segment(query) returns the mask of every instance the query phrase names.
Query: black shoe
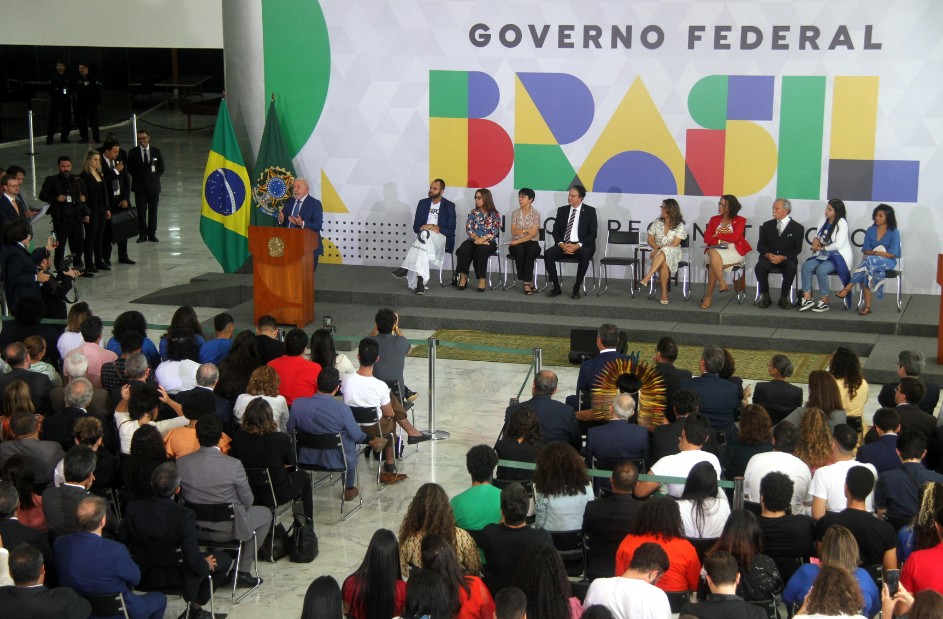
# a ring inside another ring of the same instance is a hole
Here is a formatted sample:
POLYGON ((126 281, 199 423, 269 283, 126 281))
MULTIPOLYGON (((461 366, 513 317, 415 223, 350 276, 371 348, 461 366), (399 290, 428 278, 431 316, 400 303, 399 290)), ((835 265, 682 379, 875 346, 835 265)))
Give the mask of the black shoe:
POLYGON ((407 276, 408 272, 408 270, 404 268, 399 268, 391 272, 394 277, 398 278, 402 278, 407 276))
POLYGON ((785 310, 789 310, 792 309, 792 305, 788 296, 782 295, 779 300, 779 307, 785 310))
MULTIPOLYGON (((103 265, 104 263, 105 267, 111 267, 112 265, 110 258, 107 258, 103 260, 103 265)), ((99 265, 97 265, 99 269, 100 268, 104 268, 99 265)))
POLYGON ((417 279, 417 283, 415 293, 417 295, 424 295, 425 290, 422 277, 418 277, 417 279))
POLYGON ((110 271, 111 267, 102 262, 103 263, 96 263, 95 266, 96 269, 104 271, 110 271))
POLYGON ((578 284, 574 286, 571 297, 573 299, 580 299, 581 297, 580 291, 580 287, 578 284))
POLYGON ((554 297, 562 295, 562 291, 558 285, 551 285, 551 288, 548 294, 549 297, 554 297))
POLYGON ((404 399, 408 402, 414 402, 417 398, 419 394, 407 388, 408 389, 404 389, 404 399))
POLYGON ((121 264, 133 265, 137 263, 136 262, 127 257, 120 257, 118 261, 120 265, 121 264))
POLYGON ((46 139, 46 145, 53 145, 55 142, 54 138, 51 137, 46 139))
POLYGON ((139 243, 143 243, 147 241, 147 237, 145 236, 139 236, 136 242, 139 243))
POLYGON ((85 269, 85 272, 90 273, 98 273, 99 271, 99 269, 95 267, 89 267, 85 269))
MULTIPOLYGON (((264 582, 262 578, 257 578, 251 575, 250 573, 233 570, 235 576, 237 587, 251 588, 260 585, 264 582)), ((233 578, 232 576, 229 581, 232 582, 233 578)))
POLYGON ((147 241, 156 243, 160 241, 159 240, 156 236, 157 235, 150 235, 147 237, 147 241))
POLYGON ((458 277, 457 275, 453 275, 452 277, 451 284, 453 286, 457 286, 458 284, 458 277))
POLYGON ((64 137, 60 139, 60 141, 61 143, 66 144, 71 143, 70 139, 68 137, 64 137))
POLYGON ((94 276, 91 272, 85 271, 80 276, 80 277, 85 278, 93 278, 94 276))
POLYGON ((765 309, 772 305, 772 301, 769 293, 767 292, 762 293, 762 298, 761 302, 759 306, 760 308, 765 309))
POLYGON ((411 445, 420 443, 426 441, 431 440, 431 435, 427 433, 424 433, 420 436, 408 436, 407 444, 411 445))

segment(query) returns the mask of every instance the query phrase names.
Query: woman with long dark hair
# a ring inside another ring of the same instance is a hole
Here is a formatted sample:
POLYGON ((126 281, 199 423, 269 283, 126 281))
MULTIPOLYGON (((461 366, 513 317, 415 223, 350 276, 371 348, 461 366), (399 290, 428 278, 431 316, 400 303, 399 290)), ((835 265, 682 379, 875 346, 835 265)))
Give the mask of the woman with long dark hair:
POLYGON ((320 576, 311 583, 306 592, 301 615, 301 619, 343 619, 344 614, 340 589, 336 580, 331 576, 320 576))
POLYGON ((167 360, 168 358, 167 354, 168 338, 173 336, 174 332, 184 331, 193 338, 195 346, 197 350, 206 342, 205 335, 199 320, 195 311, 191 306, 187 305, 177 309, 173 315, 168 329, 166 333, 162 335, 159 345, 159 349, 162 359, 167 360))
POLYGON ((161 340, 161 347, 166 346, 166 354, 162 350, 165 360, 155 369, 155 374, 158 384, 170 394, 174 394, 193 389, 197 386, 196 379, 196 374, 199 367, 199 349, 192 335, 183 330, 172 331, 170 336, 161 340))
MULTIPOLYGON (((732 511, 717 542, 711 551, 723 550, 730 553, 737 561, 740 580, 737 586, 737 595, 747 600, 769 600, 782 591, 785 585, 774 561, 769 557, 762 554, 762 532, 753 513, 744 509, 737 509, 732 511)), ((698 593, 700 597, 705 597, 709 591, 706 581, 701 581, 698 593)))
POLYGON ((88 220, 84 225, 84 264, 86 272, 97 273, 101 270, 110 271, 110 267, 105 264, 103 257, 103 243, 106 221, 110 216, 108 209, 108 202, 101 164, 101 154, 94 150, 88 150, 85 155, 81 171, 78 175, 79 184, 86 198, 85 204, 89 211, 88 220))
POLYGON ((488 257, 497 251, 497 241, 501 225, 501 218, 494 204, 490 190, 483 188, 476 191, 475 196, 475 208, 469 213, 465 227, 467 238, 455 251, 456 263, 455 273, 459 274, 458 290, 463 290, 467 287, 469 268, 474 262, 475 275, 479 279, 478 292, 484 292, 486 288, 486 274, 488 257))
POLYGON ((846 412, 843 408, 841 391, 838 383, 833 375, 825 370, 813 370, 809 375, 808 386, 809 396, 804 406, 798 408, 788 415, 785 419, 796 425, 800 425, 801 419, 807 409, 814 408, 820 409, 827 416, 829 432, 833 430, 836 425, 846 423, 846 412))
POLYGON ((346 374, 355 372, 355 368, 346 355, 337 352, 334 343, 332 332, 327 329, 318 329, 312 335, 310 343, 310 360, 318 364, 322 367, 335 367, 338 371, 342 378, 345 373, 346 374))
MULTIPOLYGON (((704 299, 701 308, 710 308, 714 286, 719 284, 719 293, 726 293, 730 287, 725 283, 723 273, 732 271, 734 266, 743 266, 744 257, 753 247, 745 240, 746 219, 738 215, 742 207, 735 195, 726 194, 720 197, 718 204, 718 215, 711 217, 704 232, 704 240, 709 249, 705 249, 705 265, 708 271, 708 281, 704 299)), ((741 271, 741 275, 735 282, 736 288, 745 287, 745 276, 741 271)))
POLYGON ((833 353, 829 363, 829 371, 833 376, 838 384, 842 401, 842 407, 845 411, 847 416, 861 418, 863 414, 863 409, 869 397, 869 385, 864 378, 859 356, 854 350, 846 347, 838 347, 833 353))
POLYGON ((155 494, 151 485, 151 479, 154 469, 165 462, 169 461, 160 431, 153 425, 145 424, 136 429, 131 440, 130 457, 123 458, 120 465, 123 484, 123 489, 132 495, 134 499, 148 498, 155 494))
MULTIPOLYGON (((525 405, 515 410, 507 424, 502 438, 496 442, 494 448, 500 459, 523 462, 535 463, 538 454, 544 447, 543 439, 538 418, 533 409, 525 405)), ((525 482, 533 479, 534 471, 504 467, 499 466, 496 470, 496 479, 525 482)))
POLYGON ((26 382, 18 380, 10 383, 5 389, 3 395, 3 400, 2 423, 0 423, 0 438, 4 441, 11 441, 16 439, 10 426, 11 421, 14 415, 19 412, 24 411, 35 413, 35 408, 31 398, 30 389, 26 382))
POLYGON ((656 271, 659 275, 659 282, 661 289, 661 305, 667 305, 667 287, 669 278, 677 273, 678 266, 682 255, 681 242, 686 239, 685 222, 678 203, 674 198, 664 199, 661 206, 661 215, 649 226, 647 243, 652 248, 651 261, 651 267, 646 275, 640 281, 640 287, 647 287, 656 271))
POLYGON ((812 243, 813 256, 807 259, 801 266, 801 280, 803 295, 799 312, 810 310, 816 312, 829 311, 828 299, 829 295, 829 274, 837 274, 845 286, 850 279, 850 269, 852 254, 845 204, 841 199, 831 199, 825 208, 825 216, 816 224, 817 233, 812 243), (817 281, 820 298, 818 304, 812 301, 813 280, 817 281))
POLYGON ((394 533, 387 529, 379 529, 374 532, 362 562, 356 571, 344 581, 342 593, 346 613, 355 619, 390 619, 403 615, 406 592, 406 584, 401 575, 399 544, 394 533))
POLYGON ((428 533, 423 539, 421 544, 422 568, 437 573, 444 582, 451 612, 454 619, 493 619, 495 607, 492 597, 480 577, 463 575, 457 559, 450 545, 437 535, 428 533))
POLYGON ((856 282, 861 285, 866 307, 858 313, 863 316, 871 313, 871 294, 873 289, 879 300, 883 298, 886 271, 896 268, 898 259, 901 255, 900 235, 898 229, 894 210, 891 206, 881 203, 872 212, 873 225, 866 230, 862 251, 862 260, 852 273, 850 280, 843 290, 836 295, 841 298, 846 298, 856 282))
POLYGON ((481 560, 476 543, 466 531, 455 526, 454 516, 447 493, 439 484, 427 483, 420 487, 410 503, 404 516, 399 535, 401 563, 401 571, 408 577, 411 567, 419 567, 421 563, 421 541, 424 536, 434 533, 449 543, 458 558, 463 573, 477 576, 481 568, 481 560))
POLYGON ((147 321, 144 315, 139 311, 131 310, 122 313, 116 317, 112 331, 112 336, 107 343, 107 349, 121 357, 122 353, 120 343, 122 335, 129 331, 140 334, 144 339, 143 346, 141 351, 146 357, 150 366, 154 369, 161 361, 161 354, 153 343, 147 338, 147 321))
POLYGON ((730 513, 730 507, 725 495, 719 491, 717 472, 711 462, 700 462, 693 467, 688 475, 679 504, 686 538, 718 538, 730 513))
POLYGON ((536 520, 534 526, 552 531, 569 531, 581 528, 586 504, 594 498, 592 485, 588 476, 585 463, 578 453, 571 445, 561 442, 550 442, 537 456, 534 477, 536 520))
POLYGON ((749 404, 743 408, 738 433, 728 440, 724 454, 724 466, 725 476, 729 479, 743 476, 749 461, 755 455, 772 451, 772 425, 769 416, 764 408, 757 404, 749 404))
POLYGON ((697 588, 701 566, 695 549, 685 537, 685 530, 678 502, 669 497, 653 497, 645 502, 633 521, 628 534, 620 545, 616 554, 616 574, 620 576, 627 570, 637 548, 647 542, 659 544, 669 556, 670 568, 657 580, 656 586, 665 591, 693 591, 697 588))
POLYGON ((233 343, 228 354, 218 363, 219 377, 215 392, 219 395, 231 401, 235 402, 240 395, 246 392, 252 374, 259 367, 266 365, 258 350, 256 334, 247 330, 241 332, 233 339, 233 343))
POLYGON ((42 497, 35 492, 34 479, 34 471, 30 461, 21 455, 17 454, 8 458, 4 463, 0 475, 0 479, 12 483, 16 489, 19 497, 19 505, 17 509, 17 520, 24 525, 42 531, 47 531, 47 526, 42 506, 42 497))
POLYGON ((580 602, 573 594, 568 575, 558 551, 551 544, 540 544, 531 547, 524 553, 519 562, 512 586, 519 588, 527 598, 527 616, 543 619, 579 619, 584 611, 580 602))
POLYGON ((406 590, 405 608, 401 619, 452 619, 445 584, 440 576, 433 571, 422 569, 415 569, 409 579, 406 590))

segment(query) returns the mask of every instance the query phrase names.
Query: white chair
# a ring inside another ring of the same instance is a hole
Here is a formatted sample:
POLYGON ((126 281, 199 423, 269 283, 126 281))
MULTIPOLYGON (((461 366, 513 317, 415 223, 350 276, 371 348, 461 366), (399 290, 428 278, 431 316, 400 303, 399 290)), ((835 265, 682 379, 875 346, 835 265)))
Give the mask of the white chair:
MULTIPOLYGON (((895 269, 888 269, 885 273, 885 279, 896 279, 896 303, 899 314, 902 311, 902 294, 903 272, 903 259, 902 242, 901 245, 901 254, 897 260, 897 265, 895 269)), ((859 295, 857 307, 860 312, 864 302, 863 293, 863 284, 859 286, 859 295)), ((846 299, 850 299, 850 293, 846 299)))
MULTIPOLYGON (((687 258, 678 262, 678 270, 684 270, 684 277, 682 281, 682 288, 684 301, 686 302, 690 295, 690 265, 691 261, 690 252, 690 238, 688 235, 679 245, 682 249, 682 255, 687 258)), ((656 271, 649 283, 649 288, 648 299, 651 300, 655 293, 655 285, 656 281, 660 281, 660 274, 656 271)))

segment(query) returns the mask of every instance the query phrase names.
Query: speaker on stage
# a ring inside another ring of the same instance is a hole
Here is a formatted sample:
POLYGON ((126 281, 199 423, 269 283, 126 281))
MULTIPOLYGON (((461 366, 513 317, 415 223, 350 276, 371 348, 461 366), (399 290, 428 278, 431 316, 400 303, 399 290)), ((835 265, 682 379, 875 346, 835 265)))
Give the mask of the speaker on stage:
MULTIPOLYGON (((582 329, 572 329, 570 335, 570 350, 568 354, 568 360, 571 364, 579 365, 584 361, 598 356, 599 350, 597 346, 598 330, 582 329)), ((619 331, 619 341, 616 347, 617 353, 626 354, 628 349, 628 341, 627 334, 623 331, 619 331)))

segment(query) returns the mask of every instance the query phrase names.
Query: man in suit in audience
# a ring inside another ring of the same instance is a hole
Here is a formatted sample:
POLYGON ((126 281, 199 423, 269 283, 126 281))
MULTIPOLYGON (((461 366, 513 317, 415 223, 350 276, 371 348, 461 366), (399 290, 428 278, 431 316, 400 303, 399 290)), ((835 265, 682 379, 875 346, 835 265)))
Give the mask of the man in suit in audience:
MULTIPOLYGON (((676 454, 680 452, 679 442, 683 431, 687 415, 698 411, 699 401, 698 395, 689 389, 680 389, 674 395, 673 404, 668 407, 673 409, 675 420, 669 424, 663 424, 655 427, 651 439, 651 461, 656 462, 666 456, 676 454)), ((717 432, 712 431, 701 450, 714 454, 722 462, 724 451, 723 446, 718 444, 716 437, 717 432)))
MULTIPOLYGON (((904 350, 899 353, 897 365, 898 376, 902 378, 906 376, 919 378, 926 363, 924 354, 917 350, 904 350)), ((924 381, 927 391, 924 397, 918 404, 921 410, 933 416, 940 397, 940 386, 935 383, 924 381)), ((895 395, 899 381, 884 383, 878 396, 878 401, 881 406, 891 408, 896 406, 895 395)), ((943 421, 938 421, 938 425, 943 425, 943 421)))
POLYGON ((773 219, 765 222, 760 229, 757 251, 759 255, 755 268, 756 279, 762 298, 760 307, 765 309, 772 305, 768 277, 774 269, 782 273, 782 282, 779 306, 786 310, 791 309, 790 296, 790 289, 796 275, 799 255, 803 249, 804 227, 799 223, 791 218, 792 205, 789 199, 779 198, 774 201, 772 208, 773 219))
MULTIPOLYGON (((616 360, 628 360, 628 357, 617 352, 616 348, 619 341, 619 330, 615 325, 606 323, 600 326, 598 330, 596 343, 599 353, 596 357, 586 360, 581 363, 576 386, 577 392, 590 391, 594 389, 600 376, 605 373, 606 368, 609 363, 616 360)), ((579 394, 566 397, 566 403, 576 410, 580 410, 583 403, 579 401, 579 394)))
MULTIPOLYGON (((102 167, 107 207, 112 216, 106 220, 105 232, 103 242, 103 258, 105 266, 110 267, 111 261, 113 230, 112 225, 114 217, 128 208, 130 204, 130 177, 126 169, 127 155, 120 147, 117 141, 106 139, 102 149, 102 167)), ((119 264, 133 265, 137 263, 130 259, 127 252, 128 240, 117 241, 119 264)))
POLYGON ((221 453, 217 447, 222 435, 222 424, 216 416, 209 416, 200 420, 196 429, 200 449, 176 460, 181 478, 181 496, 185 502, 196 504, 235 504, 235 518, 233 522, 196 522, 199 526, 212 528, 218 531, 213 533, 200 533, 201 539, 216 541, 238 540, 242 542, 240 562, 233 576, 242 587, 253 587, 262 584, 262 579, 252 576, 249 571, 254 559, 256 546, 261 546, 270 526, 272 515, 268 508, 254 505, 254 498, 242 463, 236 459, 221 453))
MULTIPOLYGON (((105 388, 93 388, 90 401, 85 408, 90 413, 102 417, 110 417, 114 412, 111 395, 105 388)), ((86 379, 88 364, 87 358, 83 354, 75 353, 66 357, 62 364, 64 372, 71 380, 86 379)), ((53 415, 57 416, 64 412, 67 405, 65 401, 65 394, 66 386, 54 388, 50 391, 50 403, 53 415)), ((112 450, 113 445, 109 442, 107 446, 112 450)))
MULTIPOLYGON (((43 493, 43 511, 49 531, 50 537, 70 535, 80 530, 76 517, 76 508, 82 500, 92 495, 89 490, 94 479, 94 471, 97 465, 96 452, 84 445, 78 445, 66 453, 63 464, 64 483, 58 487, 48 487, 43 493)), ((109 538, 114 539, 117 533, 119 521, 111 508, 107 507, 106 512, 108 517, 105 530, 109 538)))
MULTIPOLYGON (((917 404, 926 396, 926 387, 922 379, 906 376, 901 378, 895 393, 896 410, 900 417, 900 425, 902 429, 914 429, 920 431, 928 441, 934 436, 937 426, 937 420, 931 415, 921 410, 917 404)), ((871 443, 878 440, 878 435, 876 430, 873 426, 865 436, 865 443, 871 443)))
POLYGON ((527 406, 534 410, 539 420, 544 443, 557 441, 569 443, 579 452, 582 447, 582 438, 573 408, 566 404, 553 400, 552 396, 556 393, 558 383, 557 376, 549 370, 543 370, 537 373, 533 382, 532 392, 533 396, 530 400, 509 406, 506 410, 505 423, 506 425, 515 411, 522 406, 527 406))
POLYGON ((14 549, 23 544, 28 544, 36 548, 41 552, 46 568, 46 581, 51 587, 57 584, 55 559, 50 545, 44 532, 20 523, 16 517, 16 513, 19 507, 19 496, 16 488, 10 481, 0 481, 0 537, 5 548, 14 549))
POLYGON ((78 530, 73 534, 57 538, 53 544, 59 565, 62 585, 73 587, 81 595, 122 594, 130 619, 162 619, 167 603, 166 594, 159 592, 151 592, 139 595, 132 592, 132 588, 140 583, 141 571, 131 558, 128 549, 123 544, 102 537, 109 509, 105 500, 96 496, 85 497, 76 507, 74 516, 78 530))
POLYGON ((26 347, 19 341, 6 346, 3 350, 3 360, 13 369, 9 372, 0 375, 0 394, 4 393, 6 389, 12 382, 21 381, 26 383, 30 391, 30 398, 34 406, 36 413, 47 416, 53 413, 50 407, 50 394, 52 387, 50 379, 42 373, 29 371, 30 358, 26 347))
POLYGON ((569 205, 557 208, 552 234, 554 245, 544 252, 544 258, 547 275, 551 286, 549 296, 554 297, 562 294, 557 272, 557 262, 566 257, 575 258, 579 261, 572 295, 572 299, 579 299, 581 286, 586 272, 595 252, 597 233, 597 214, 595 208, 582 203, 587 191, 582 185, 575 185, 569 190, 568 199, 569 205))
POLYGON ((174 463, 167 462, 157 467, 152 475, 151 484, 155 493, 153 497, 130 502, 119 529, 118 541, 127 545, 133 558, 140 562, 142 588, 160 587, 168 583, 182 586, 184 601, 192 603, 190 613, 185 619, 207 619, 210 615, 200 608, 210 600, 208 576, 213 574, 214 588, 220 584, 232 564, 232 559, 226 551, 200 552, 194 511, 175 503, 174 498, 180 491, 180 475, 174 463), (147 565, 146 558, 150 551, 179 550, 184 565, 177 567, 147 565))
POLYGON ((5 619, 35 619, 41 617, 54 617, 58 619, 85 619, 91 615, 91 604, 68 587, 48 588, 54 584, 49 582, 44 553, 31 544, 23 543, 12 547, 9 557, 9 572, 15 586, 0 587, 0 603, 5 619))
POLYGON ((197 368, 196 379, 197 386, 190 390, 177 393, 174 399, 183 404, 191 394, 202 391, 208 391, 214 395, 216 408, 215 413, 223 425, 224 432, 232 437, 233 431, 233 412, 234 404, 221 396, 217 395, 214 390, 219 378, 219 372, 216 366, 211 363, 203 363, 197 368))
POLYGON ((876 468, 879 474, 901 467, 902 464, 897 452, 897 437, 901 427, 900 416, 896 408, 882 408, 875 412, 873 419, 873 428, 879 438, 874 442, 859 446, 856 455, 856 460, 863 463, 870 463, 876 468))
POLYGON ((723 349, 715 345, 704 346, 700 363, 701 376, 681 381, 681 388, 693 390, 699 396, 699 412, 707 416, 714 430, 725 432, 728 440, 736 434, 735 420, 741 404, 738 394, 738 386, 720 378, 718 374, 722 369, 725 361, 725 355, 723 349))
MULTIPOLYGON (((43 435, 46 440, 53 440, 60 443, 64 451, 68 451, 75 445, 74 438, 74 427, 79 420, 91 414, 87 409, 92 398, 93 389, 89 381, 83 378, 71 380, 64 389, 65 408, 62 412, 47 418, 43 424, 43 435)), ((105 426, 113 427, 112 421, 104 416, 98 419, 105 426)))
POLYGON ((149 145, 149 133, 142 129, 137 132, 138 146, 132 149, 128 154, 128 172, 132 178, 131 190, 134 194, 138 215, 138 244, 147 241, 158 242, 156 235, 159 198, 161 190, 161 176, 165 170, 165 163, 161 151, 156 147, 149 145))
POLYGON ((678 349, 674 340, 669 337, 663 337, 657 342, 654 360, 657 370, 662 377, 665 388, 666 417, 669 422, 674 422, 674 417, 672 406, 673 396, 680 387, 681 380, 692 378, 691 371, 677 368, 674 363, 678 355, 678 349))
POLYGON ((770 360, 768 367, 768 373, 774 380, 756 383, 754 387, 753 398, 753 403, 763 406, 769 415, 771 422, 774 426, 783 420, 797 408, 801 407, 803 402, 803 391, 801 387, 789 383, 784 380, 793 374, 794 367, 788 356, 781 354, 776 354, 770 360))
MULTIPOLYGON (((103 437, 102 422, 97 416, 87 415, 76 422, 73 430, 74 436, 74 445, 86 445, 95 452, 97 463, 92 484, 90 490, 96 491, 110 488, 115 489, 121 485, 119 457, 110 453, 103 446, 103 437)), ((65 482, 64 471, 64 461, 60 461, 55 470, 53 483, 56 487, 60 486, 65 482)))
MULTIPOLYGON (((602 468, 623 460, 641 461, 643 470, 650 457, 649 442, 649 433, 646 427, 629 423, 628 419, 634 412, 635 403, 633 397, 624 393, 616 396, 610 405, 611 419, 605 425, 593 427, 588 430, 585 451, 585 460, 588 468, 602 468)), ((597 487, 609 487, 607 480, 597 478, 596 483, 597 487)))
POLYGON ((267 364, 271 360, 279 358, 285 354, 285 347, 284 343, 278 340, 278 324, 276 319, 268 314, 260 318, 256 332, 257 336, 256 341, 258 350, 263 362, 267 364))
POLYGON ((943 476, 928 469, 921 461, 926 456, 927 442, 922 434, 916 430, 908 429, 900 432, 896 437, 896 453, 902 465, 897 469, 881 473, 876 483, 874 505, 879 518, 886 514, 896 520, 899 524, 895 525, 895 529, 910 523, 919 511, 921 499, 920 491, 928 482, 943 483, 943 476))
POLYGON ((309 194, 310 189, 308 181, 303 178, 295 178, 291 189, 293 198, 286 201, 283 209, 279 211, 278 220, 280 226, 290 228, 302 228, 312 230, 318 233, 318 244, 314 254, 314 268, 316 272, 319 256, 323 255, 323 245, 321 237, 323 218, 323 210, 321 202, 309 194))
POLYGON ((17 454, 21 455, 29 461, 33 468, 36 488, 43 488, 52 482, 54 471, 59 461, 63 459, 65 453, 62 447, 58 442, 39 439, 39 422, 33 413, 26 411, 21 411, 14 414, 10 424, 15 440, 0 442, 0 467, 10 457, 17 454))
POLYGON ((639 471, 632 462, 622 461, 614 465, 610 479, 612 491, 607 497, 591 501, 586 504, 583 519, 582 529, 588 540, 586 574, 589 579, 611 576, 615 569, 615 556, 620 544, 627 534, 636 515, 644 503, 635 499, 632 493, 638 480, 639 471))

